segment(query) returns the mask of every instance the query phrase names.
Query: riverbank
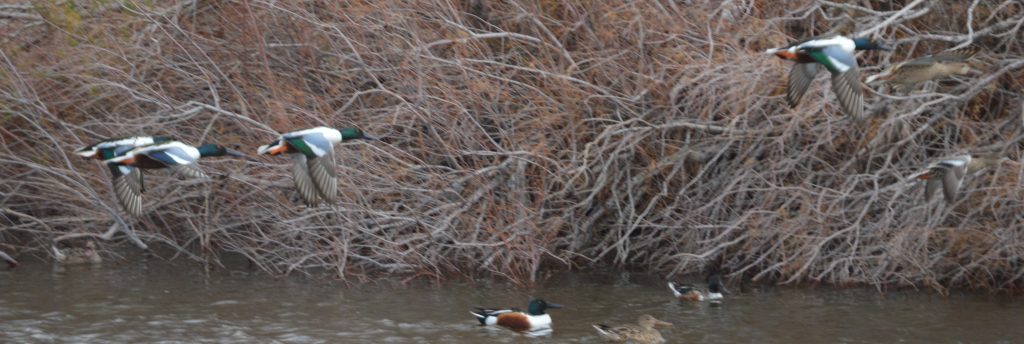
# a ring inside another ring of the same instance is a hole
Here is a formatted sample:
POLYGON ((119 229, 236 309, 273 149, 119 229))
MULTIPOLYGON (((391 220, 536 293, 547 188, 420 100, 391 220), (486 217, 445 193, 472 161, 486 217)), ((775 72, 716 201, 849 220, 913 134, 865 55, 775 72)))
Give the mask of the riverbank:
POLYGON ((943 156, 997 146, 1006 158, 1019 162, 1023 46, 1017 42, 1024 8, 1012 0, 957 3, 866 1, 864 6, 807 0, 779 6, 763 1, 579 3, 561 1, 369 2, 248 1, 222 2, 178 0, 149 5, 74 1, 6 9, 27 14, 5 22, 0 75, 0 250, 15 256, 48 256, 51 244, 77 246, 94 239, 101 250, 120 249, 132 243, 174 249, 182 257, 213 264, 224 253, 242 256, 272 276, 312 272, 361 284, 392 277, 438 281, 460 276, 497 277, 529 288, 551 271, 640 270, 663 276, 701 274, 715 270, 763 283, 866 285, 935 289, 1021 290, 1024 285, 1024 194, 1022 165, 1009 163, 970 173, 954 202, 925 201, 922 183, 910 177, 943 156), (306 208, 298 203, 287 158, 207 159, 199 166, 214 178, 195 181, 159 173, 146 173, 143 217, 128 217, 114 200, 108 168, 70 152, 103 139, 136 135, 169 135, 193 145, 212 141, 252 153, 284 132, 320 125, 356 126, 386 139, 337 146, 339 202, 332 207, 306 208), (983 51, 975 58, 977 73, 926 84, 909 96, 894 95, 883 85, 870 85, 864 98, 870 119, 859 125, 840 112, 825 79, 817 81, 799 106, 791 109, 783 98, 790 63, 762 53, 765 49, 833 30, 870 35, 893 43, 894 52, 862 52, 857 61, 868 75, 894 63, 951 48, 969 40, 983 51))

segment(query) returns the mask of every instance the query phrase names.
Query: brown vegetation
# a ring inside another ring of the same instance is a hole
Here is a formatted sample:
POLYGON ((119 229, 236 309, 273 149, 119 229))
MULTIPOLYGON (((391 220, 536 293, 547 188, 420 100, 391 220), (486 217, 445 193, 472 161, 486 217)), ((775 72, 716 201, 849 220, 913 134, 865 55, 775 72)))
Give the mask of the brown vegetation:
POLYGON ((385 275, 440 279, 457 274, 495 274, 526 285, 542 278, 541 271, 599 266, 650 270, 669 275, 719 269, 728 276, 789 283, 812 281, 945 288, 1015 289, 1024 286, 1024 206, 1020 164, 1004 164, 967 178, 962 198, 955 203, 923 202, 923 188, 907 179, 938 157, 994 145, 1016 161, 1021 152, 1024 4, 1010 0, 945 2, 864 0, 852 4, 824 1, 609 1, 270 1, 264 0, 88 1, 39 0, 30 6, 0 5, 0 141, 0 251, 42 256, 54 241, 92 236, 109 248, 126 232, 143 244, 172 247, 185 256, 215 264, 222 251, 239 253, 270 273, 323 271, 357 281, 385 275), (388 138, 387 143, 347 143, 338 148, 341 201, 335 208, 307 209, 298 204, 286 159, 202 161, 213 181, 186 181, 153 172, 146 177, 146 217, 124 218, 113 197, 105 167, 69 154, 73 149, 109 137, 148 134, 171 135, 190 143, 215 142, 254 149, 282 132, 316 125, 355 126, 388 138), (824 77, 818 79, 799 107, 788 109, 783 97, 789 63, 763 54, 762 50, 834 28, 847 33, 875 34, 895 45, 894 53, 861 53, 862 72, 876 73, 889 64, 972 42, 984 49, 976 59, 977 74, 929 84, 909 96, 894 96, 884 87, 872 87, 865 97, 872 120, 861 128, 842 115, 824 77))

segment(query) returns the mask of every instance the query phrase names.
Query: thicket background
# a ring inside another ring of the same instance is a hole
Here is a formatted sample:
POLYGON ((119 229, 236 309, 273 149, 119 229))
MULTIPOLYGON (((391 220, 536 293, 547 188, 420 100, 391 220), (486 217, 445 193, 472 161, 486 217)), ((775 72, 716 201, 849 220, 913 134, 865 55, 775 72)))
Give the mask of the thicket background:
POLYGON ((730 277, 785 284, 811 281, 933 288, 1015 289, 1024 286, 1024 211, 1020 164, 1009 163, 968 176, 961 200, 923 202, 923 188, 907 178, 940 157, 994 147, 1016 161, 1021 152, 1024 5, 1019 1, 498 1, 276 1, 269 0, 39 1, 0 5, 0 250, 17 255, 47 257, 50 244, 94 238, 109 256, 133 242, 174 249, 182 256, 216 265, 225 251, 242 254, 266 272, 326 274, 360 282, 383 276, 442 280, 454 276, 499 276, 527 286, 543 280, 544 272, 597 267, 652 271, 667 276, 718 270, 730 277), (306 209, 296 202, 287 159, 203 160, 213 180, 183 180, 160 173, 148 173, 144 219, 125 218, 113 199, 106 167, 70 154, 73 149, 109 137, 151 134, 170 135, 192 144, 208 142, 242 146, 249 153, 284 132, 317 125, 357 126, 388 140, 342 144, 338 149, 341 203, 332 208, 306 209), (841 113, 823 75, 797 108, 786 107, 783 94, 790 63, 762 53, 764 49, 829 31, 888 40, 896 51, 860 53, 862 72, 869 75, 892 63, 972 43, 984 49, 973 61, 978 73, 926 85, 911 96, 893 96, 885 86, 873 85, 865 91, 871 121, 861 128, 841 113))

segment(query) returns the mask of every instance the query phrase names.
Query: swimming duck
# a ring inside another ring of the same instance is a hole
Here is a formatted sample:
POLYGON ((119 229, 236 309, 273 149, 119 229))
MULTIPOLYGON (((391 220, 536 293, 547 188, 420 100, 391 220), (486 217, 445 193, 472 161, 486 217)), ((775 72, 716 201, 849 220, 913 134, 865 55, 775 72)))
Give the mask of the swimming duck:
MULTIPOLYGON (((208 177, 194 163, 202 157, 228 156, 245 157, 242 153, 214 144, 205 144, 198 147, 194 147, 178 141, 170 141, 135 148, 120 155, 103 161, 112 167, 132 167, 138 169, 161 169, 168 168, 189 178, 204 178, 208 177)), ((140 177, 137 181, 130 178, 124 178, 127 182, 119 183, 115 180, 115 190, 118 195, 118 199, 122 201, 122 206, 132 214, 138 216, 142 214, 142 186, 140 177)))
POLYGON ((967 74, 971 70, 967 60, 974 56, 979 50, 975 45, 911 60, 893 65, 881 73, 870 76, 866 79, 866 83, 871 83, 875 81, 886 81, 892 84, 894 91, 901 93, 912 89, 917 83, 946 77, 958 74, 967 74))
POLYGON ((51 246, 54 256, 55 262, 66 265, 73 265, 89 263, 94 264, 98 264, 102 262, 102 259, 96 250, 95 244, 91 240, 85 242, 85 247, 77 248, 70 248, 60 249, 55 246, 51 246))
POLYGON ((993 155, 974 157, 970 155, 962 155, 941 160, 930 164, 925 171, 917 175, 916 178, 926 181, 926 201, 931 201, 941 186, 947 204, 955 201, 958 195, 960 187, 967 173, 979 170, 996 164, 1005 161, 1011 161, 1007 158, 998 158, 993 155))
POLYGON ((293 179, 300 195, 308 206, 316 206, 322 201, 332 205, 336 200, 337 179, 336 164, 333 152, 333 144, 339 143, 344 140, 365 139, 377 139, 356 128, 348 128, 336 129, 325 127, 317 127, 283 134, 278 139, 271 143, 258 148, 258 154, 277 155, 287 153, 292 155, 294 165, 293 174, 293 179))
POLYGON ((676 298, 686 301, 705 301, 703 300, 715 301, 723 299, 723 295, 722 292, 725 291, 724 287, 721 282, 720 276, 716 274, 708 277, 707 284, 707 294, 702 293, 698 287, 692 285, 682 284, 678 284, 674 282, 669 282, 668 285, 676 298))
MULTIPOLYGON (((134 167, 114 164, 107 164, 112 176, 112 184, 119 203, 125 211, 135 216, 141 216, 142 206, 141 194, 144 190, 142 173, 134 167)), ((75 154, 88 159, 105 160, 121 156, 136 148, 149 145, 170 142, 172 138, 164 136, 138 136, 122 138, 108 139, 76 150, 75 154)))
POLYGON ((863 98, 856 58, 854 54, 856 50, 892 50, 872 38, 860 38, 852 39, 839 35, 813 37, 799 41, 780 48, 767 49, 766 53, 775 55, 781 58, 797 62, 790 71, 787 86, 787 101, 791 107, 795 107, 799 102, 808 89, 811 82, 819 71, 819 65, 824 66, 832 75, 832 88, 845 112, 856 120, 860 121, 864 120, 863 107, 863 98))
POLYGON ((529 304, 527 312, 523 312, 515 308, 505 309, 477 308, 471 312, 482 325, 495 325, 502 326, 517 331, 532 331, 540 329, 550 328, 552 323, 551 316, 544 312, 548 309, 564 308, 558 304, 547 302, 541 299, 532 299, 529 304))
POLYGON ((657 319, 650 315, 645 315, 638 317, 638 324, 629 324, 612 327, 602 324, 596 324, 592 326, 599 332, 601 336, 609 340, 619 342, 627 342, 639 344, 649 344, 664 343, 665 341, 661 334, 656 328, 658 326, 672 326, 672 324, 657 319))

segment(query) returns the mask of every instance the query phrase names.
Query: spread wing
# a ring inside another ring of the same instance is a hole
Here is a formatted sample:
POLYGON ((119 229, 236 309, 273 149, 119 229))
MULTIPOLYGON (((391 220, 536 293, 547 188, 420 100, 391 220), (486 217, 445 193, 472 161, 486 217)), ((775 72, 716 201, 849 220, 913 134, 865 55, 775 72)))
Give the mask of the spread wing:
POLYGON ((956 198, 962 179, 963 172, 958 172, 958 171, 963 171, 963 167, 952 167, 943 174, 942 179, 943 190, 946 201, 952 203, 956 198))
POLYGON ((832 90, 836 95, 845 113, 853 117, 856 121, 861 122, 865 119, 864 108, 863 94, 859 77, 859 72, 855 65, 854 67, 840 74, 833 74, 832 79, 832 90))
POLYGON ((838 45, 832 45, 806 51, 813 59, 827 68, 832 75, 832 88, 845 112, 859 122, 864 120, 863 106, 863 95, 859 78, 860 74, 857 65, 855 56, 850 52, 845 51, 838 45))
POLYGON ((142 215, 142 194, 143 190, 142 177, 142 173, 139 169, 127 166, 121 166, 114 164, 107 164, 112 174, 112 184, 117 198, 123 209, 131 215, 138 217, 142 215))
POLYGON ((336 202, 337 179, 336 164, 334 159, 333 152, 329 152, 325 155, 317 158, 309 159, 308 164, 308 171, 320 194, 324 201, 332 204, 336 202))
POLYGON ((307 206, 313 207, 320 203, 319 193, 318 189, 315 185, 313 180, 310 176, 306 155, 302 154, 292 154, 293 162, 293 179, 301 197, 302 197, 307 206))
POLYGON ((333 152, 333 144, 323 136, 319 134, 307 135, 304 140, 314 152, 316 156, 308 160, 308 174, 312 179, 316 186, 323 200, 328 203, 335 203, 337 199, 336 195, 337 185, 337 167, 333 152))
POLYGON ((935 196, 942 185, 942 181, 941 178, 937 178, 937 172, 931 172, 932 175, 926 181, 926 192, 925 196, 926 200, 930 202, 935 196))
POLYGON ((818 64, 814 63, 798 63, 793 65, 790 71, 787 86, 787 101, 790 107, 796 107, 808 89, 811 83, 819 70, 818 64))
POLYGON ((195 164, 189 164, 183 165, 173 166, 172 169, 175 173, 183 176, 187 178, 200 179, 210 178, 195 164))

